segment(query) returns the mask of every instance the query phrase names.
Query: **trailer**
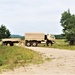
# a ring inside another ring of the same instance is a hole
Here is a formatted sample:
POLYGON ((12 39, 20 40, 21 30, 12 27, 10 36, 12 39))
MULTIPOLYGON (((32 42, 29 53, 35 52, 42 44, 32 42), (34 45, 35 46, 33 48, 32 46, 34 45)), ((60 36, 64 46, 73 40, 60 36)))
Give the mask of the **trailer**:
POLYGON ((21 39, 19 38, 4 38, 6 39, 2 39, 2 45, 6 45, 10 44, 8 45, 13 46, 15 42, 16 43, 22 42, 21 41, 21 39))
POLYGON ((37 46, 39 44, 44 43, 48 46, 51 46, 54 42, 55 44, 55 39, 54 35, 48 34, 47 35, 43 33, 25 33, 25 45, 28 46, 37 46))

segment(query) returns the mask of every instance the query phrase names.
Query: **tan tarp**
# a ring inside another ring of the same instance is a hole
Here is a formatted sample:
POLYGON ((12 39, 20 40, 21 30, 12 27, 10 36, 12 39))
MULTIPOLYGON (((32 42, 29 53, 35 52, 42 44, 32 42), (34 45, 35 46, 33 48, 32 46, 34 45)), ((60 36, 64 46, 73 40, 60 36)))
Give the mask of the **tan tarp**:
POLYGON ((42 33, 25 33, 25 40, 35 40, 39 41, 44 40, 44 35, 46 34, 42 33))

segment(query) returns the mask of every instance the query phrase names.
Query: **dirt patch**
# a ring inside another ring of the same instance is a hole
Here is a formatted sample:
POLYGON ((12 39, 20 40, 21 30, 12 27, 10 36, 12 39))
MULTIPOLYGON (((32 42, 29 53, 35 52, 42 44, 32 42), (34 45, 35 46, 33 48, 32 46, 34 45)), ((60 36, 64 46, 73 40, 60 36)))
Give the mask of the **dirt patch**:
POLYGON ((75 75, 75 51, 67 50, 63 50, 50 48, 46 48, 34 47, 28 47, 28 48, 38 52, 43 53, 44 58, 45 56, 49 58, 54 58, 54 59, 50 61, 46 61, 45 63, 38 65, 30 65, 26 67, 21 67, 17 69, 16 69, 13 71, 5 72, 2 74, 0 74, 1 75, 75 75))

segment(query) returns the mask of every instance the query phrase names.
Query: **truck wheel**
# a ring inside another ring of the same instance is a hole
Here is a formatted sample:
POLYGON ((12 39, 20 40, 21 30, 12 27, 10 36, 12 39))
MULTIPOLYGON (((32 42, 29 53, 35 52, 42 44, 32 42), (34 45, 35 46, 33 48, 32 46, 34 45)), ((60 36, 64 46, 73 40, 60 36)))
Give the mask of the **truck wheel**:
POLYGON ((37 46, 37 42, 32 42, 32 46, 34 47, 37 46))
POLYGON ((48 43, 48 46, 52 46, 52 44, 50 43, 48 43))
POLYGON ((26 46, 31 46, 31 44, 32 43, 28 42, 27 41, 26 46))
POLYGON ((2 46, 6 45, 4 44, 6 43, 2 43, 2 46))
POLYGON ((13 46, 15 44, 11 43, 10 42, 10 46, 13 46))
POLYGON ((53 43, 49 42, 48 41, 47 46, 52 46, 52 44, 53 43))
POLYGON ((7 46, 7 43, 2 43, 2 46, 7 46))

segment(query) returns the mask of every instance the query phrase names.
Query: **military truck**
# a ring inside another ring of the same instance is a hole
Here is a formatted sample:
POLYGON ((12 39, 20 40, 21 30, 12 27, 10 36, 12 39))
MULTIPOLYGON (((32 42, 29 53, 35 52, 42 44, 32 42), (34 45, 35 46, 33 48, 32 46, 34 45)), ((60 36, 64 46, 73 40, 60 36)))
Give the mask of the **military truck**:
POLYGON ((21 39, 19 38, 4 38, 6 39, 2 39, 2 45, 6 45, 10 44, 8 45, 13 46, 15 42, 16 43, 22 42, 21 41, 21 39))
POLYGON ((49 34, 45 35, 44 33, 25 33, 25 45, 28 46, 34 46, 34 47, 38 45, 39 44, 44 43, 48 46, 50 46, 55 43, 55 39, 54 35, 49 34))

